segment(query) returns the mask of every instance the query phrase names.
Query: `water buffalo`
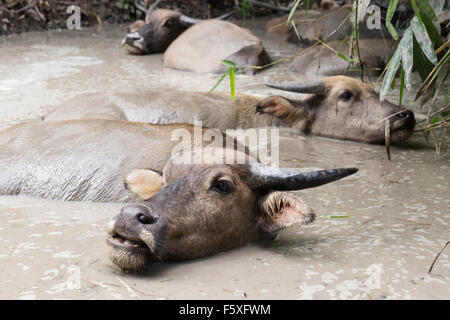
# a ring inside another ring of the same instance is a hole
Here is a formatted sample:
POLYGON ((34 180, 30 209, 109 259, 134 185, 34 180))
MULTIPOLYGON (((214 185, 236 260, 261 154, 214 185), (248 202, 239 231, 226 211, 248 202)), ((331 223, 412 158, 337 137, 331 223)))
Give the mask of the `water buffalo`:
MULTIPOLYGON (((140 19, 128 27, 129 32, 122 41, 122 45, 127 52, 131 54, 147 54, 164 52, 171 43, 188 28, 202 20, 193 18, 186 16, 179 12, 173 10, 161 9, 155 9, 160 1, 158 1, 149 8, 146 14, 145 22, 140 19)), ((233 12, 221 16, 216 19, 227 19, 233 12)))
MULTIPOLYGON (((297 72, 305 75, 317 77, 336 75, 340 75, 357 76, 360 71, 360 64, 348 61, 352 61, 350 55, 350 46, 347 42, 343 43, 342 41, 335 40, 329 42, 325 45, 321 45, 311 48, 295 57, 287 69, 292 72, 297 72), (334 52, 336 51, 347 57, 347 62, 334 52)), ((365 73, 369 75, 379 75, 384 69, 390 58, 395 50, 396 46, 395 42, 391 39, 361 39, 359 42, 359 49, 362 62, 363 62, 365 73)))
MULTIPOLYGON (((303 10, 299 10, 294 14, 293 18, 296 28, 294 29, 291 24, 285 26, 288 16, 269 21, 266 26, 266 31, 270 33, 282 34, 286 34, 286 41, 298 44, 302 46, 309 46, 318 39, 337 40, 343 40, 351 35, 353 25, 348 17, 352 10, 351 6, 346 5, 337 9, 329 10, 309 10, 307 13, 303 10)), ((367 17, 359 25, 359 38, 384 38, 390 34, 382 22, 379 29, 370 29, 367 25, 367 17)))
POLYGON ((54 122, 37 122, 18 125, 0 134, 0 194, 5 195, 23 194, 63 200, 106 201, 129 201, 133 203, 123 207, 108 229, 107 248, 111 260, 124 270, 144 271, 154 262, 192 259, 209 255, 240 246, 265 234, 272 235, 281 229, 296 223, 304 224, 314 221, 314 214, 302 200, 284 191, 297 190, 319 186, 342 178, 357 172, 355 168, 325 170, 302 172, 297 170, 274 168, 248 161, 243 164, 216 164, 215 159, 223 158, 224 153, 215 152, 223 148, 203 149, 203 158, 199 164, 180 163, 169 157, 172 142, 168 139, 172 130, 181 128, 190 131, 189 126, 156 126, 119 121, 91 119, 54 122), (130 197, 126 188, 135 195, 130 197))
MULTIPOLYGON (((252 34, 249 30, 241 28, 234 24, 225 21, 215 20, 208 20, 199 23, 190 28, 178 37, 167 49, 164 54, 164 67, 202 73, 222 73, 227 70, 227 67, 221 63, 221 60, 230 60, 241 66, 249 67, 254 66, 262 66, 267 64, 271 61, 262 44, 261 40, 252 34)), ((253 68, 246 68, 242 70, 247 73, 253 73, 257 70, 253 68)))
MULTIPOLYGON (((300 100, 288 99, 278 96, 271 96, 264 99, 239 94, 234 102, 230 102, 229 94, 215 93, 211 94, 177 91, 172 91, 169 96, 166 92, 156 91, 140 91, 116 96, 109 96, 94 108, 89 104, 76 108, 73 103, 69 103, 48 115, 47 120, 57 120, 87 117, 118 116, 124 119, 158 124, 177 123, 191 123, 195 120, 203 121, 203 126, 222 130, 229 129, 274 126, 292 127, 306 133, 333 138, 351 140, 369 143, 385 143, 385 125, 382 120, 388 117, 392 134, 391 138, 394 143, 408 139, 412 133, 415 123, 414 114, 407 110, 399 112, 399 107, 387 101, 380 102, 379 97, 371 86, 356 79, 344 76, 326 77, 319 82, 306 85, 298 85, 282 88, 301 93, 311 94, 300 100)), ((102 100, 102 96, 95 99, 102 100)))
POLYGON ((192 131, 192 127, 185 125, 172 125, 162 126, 122 121, 98 120, 72 120, 57 122, 34 122, 17 125, 0 133, 0 195, 28 195, 52 199, 109 202, 122 202, 134 200, 124 187, 125 175, 136 168, 150 168, 161 171, 171 155, 171 149, 177 142, 169 140, 174 129, 181 128, 192 131))
MULTIPOLYGON (((134 272, 146 271, 154 262, 178 261, 203 257, 240 246, 266 235, 272 236, 280 230, 293 224, 307 224, 314 220, 315 215, 301 199, 283 191, 296 190, 318 186, 348 176, 358 170, 353 168, 300 173, 286 169, 278 169, 255 164, 234 164, 213 165, 209 164, 181 165, 182 169, 169 161, 163 171, 164 187, 153 196, 144 201, 123 207, 119 215, 111 221, 106 242, 110 259, 122 269, 134 272)), ((134 180, 141 181, 146 185, 151 184, 161 185, 159 179, 152 183, 153 174, 145 175, 145 170, 141 170, 135 174, 134 180)))

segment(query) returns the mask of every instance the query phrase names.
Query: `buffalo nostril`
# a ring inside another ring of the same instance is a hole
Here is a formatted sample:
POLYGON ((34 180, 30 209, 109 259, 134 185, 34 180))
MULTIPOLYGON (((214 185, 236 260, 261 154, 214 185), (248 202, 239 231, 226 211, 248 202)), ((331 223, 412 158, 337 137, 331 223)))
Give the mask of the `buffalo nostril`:
POLYGON ((143 224, 152 224, 156 222, 156 218, 152 216, 141 214, 143 213, 139 213, 137 216, 137 219, 143 224))

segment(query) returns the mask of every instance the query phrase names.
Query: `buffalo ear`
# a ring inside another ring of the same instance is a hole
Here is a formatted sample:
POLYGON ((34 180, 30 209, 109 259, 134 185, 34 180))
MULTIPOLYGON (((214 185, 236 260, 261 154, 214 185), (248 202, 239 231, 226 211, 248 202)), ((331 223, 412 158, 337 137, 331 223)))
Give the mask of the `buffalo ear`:
POLYGON ((136 21, 130 25, 129 26, 127 30, 128 32, 126 33, 133 33, 137 31, 142 28, 145 24, 146 23, 142 20, 138 20, 136 21))
POLYGON ((161 173, 148 169, 135 169, 126 175, 125 182, 125 186, 128 191, 143 200, 147 200, 148 199, 164 187, 165 183, 164 178, 161 173))
POLYGON ((264 217, 263 230, 269 233, 273 234, 284 228, 289 227, 294 224, 308 224, 314 221, 315 217, 315 213, 300 199, 290 193, 284 192, 274 191, 265 196, 260 203, 260 209, 264 217))
POLYGON ((307 112, 304 108, 299 106, 295 106, 287 99, 280 96, 271 96, 266 98, 259 102, 255 106, 255 112, 259 114, 265 114, 273 117, 284 122, 285 123, 292 126, 296 125, 303 120, 307 120, 307 112))

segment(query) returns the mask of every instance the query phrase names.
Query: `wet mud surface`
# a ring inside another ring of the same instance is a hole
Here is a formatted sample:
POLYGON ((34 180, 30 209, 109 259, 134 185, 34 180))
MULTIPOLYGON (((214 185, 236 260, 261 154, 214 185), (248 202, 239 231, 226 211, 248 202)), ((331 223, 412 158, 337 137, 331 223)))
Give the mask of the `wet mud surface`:
MULTIPOLYGON (((121 209, 121 204, 68 203, 27 197, 0 197, 0 298, 7 299, 230 299, 450 299, 450 263, 448 250, 441 255, 430 276, 427 271, 436 254, 450 238, 450 157, 447 151, 436 161, 434 148, 418 133, 404 145, 391 147, 392 161, 387 161, 385 147, 313 137, 301 137, 288 130, 280 130, 280 165, 286 167, 334 168, 355 166, 361 168, 356 175, 323 187, 296 192, 320 215, 347 215, 351 217, 336 219, 317 218, 315 224, 283 230, 274 241, 262 240, 244 247, 207 258, 180 263, 154 265, 150 273, 145 275, 133 275, 124 273, 110 262, 103 248, 107 223, 121 209)), ((142 57, 126 55, 119 44, 127 26, 104 29, 24 34, 0 39, 0 131, 22 121, 33 121, 73 99, 86 104, 100 97, 113 97, 116 90, 162 89, 170 100, 170 89, 208 91, 219 77, 162 69, 162 54, 142 57)), ((303 81, 312 80, 286 72, 287 64, 283 63, 253 76, 240 75, 237 79, 237 92, 262 96, 280 92, 264 87, 263 81, 303 81)), ((290 55, 297 49, 276 38, 263 37, 263 41, 269 53, 276 58, 290 55)), ((228 83, 224 82, 218 90, 229 91, 228 83)), ((412 92, 405 98, 408 104, 414 99, 412 92)), ((390 97, 395 102, 397 92, 390 97)))

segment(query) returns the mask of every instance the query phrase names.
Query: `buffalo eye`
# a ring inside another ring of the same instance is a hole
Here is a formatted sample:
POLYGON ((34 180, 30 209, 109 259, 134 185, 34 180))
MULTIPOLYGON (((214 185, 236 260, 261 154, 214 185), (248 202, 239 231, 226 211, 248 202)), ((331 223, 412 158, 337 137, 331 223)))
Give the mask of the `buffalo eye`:
POLYGON ((173 19, 168 19, 170 20, 166 20, 164 24, 164 27, 169 28, 173 27, 174 23, 173 19))
POLYGON ((353 96, 353 93, 350 91, 347 90, 343 92, 339 95, 339 100, 346 102, 350 100, 353 96))
POLYGON ((218 192, 222 194, 231 194, 229 193, 233 192, 233 186, 231 182, 224 180, 219 180, 215 182, 211 187, 212 190, 218 192))

